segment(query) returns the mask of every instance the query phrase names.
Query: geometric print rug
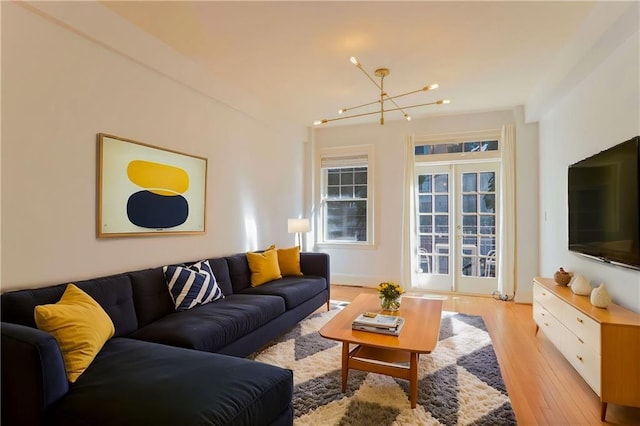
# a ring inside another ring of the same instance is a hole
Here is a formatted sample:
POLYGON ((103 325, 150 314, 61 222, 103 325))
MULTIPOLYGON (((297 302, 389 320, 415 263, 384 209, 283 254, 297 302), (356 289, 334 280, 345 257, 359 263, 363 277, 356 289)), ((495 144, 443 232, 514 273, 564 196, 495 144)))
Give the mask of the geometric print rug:
POLYGON ((341 343, 322 338, 316 331, 340 310, 333 309, 327 312, 315 314, 302 321, 294 328, 251 357, 255 360, 293 370, 294 374, 294 425, 360 425, 364 426, 407 425, 516 425, 516 419, 501 374, 489 334, 481 317, 451 312, 443 312, 438 344, 432 354, 422 354, 419 359, 417 408, 410 408, 408 381, 379 374, 350 370, 346 393, 341 393, 341 343))

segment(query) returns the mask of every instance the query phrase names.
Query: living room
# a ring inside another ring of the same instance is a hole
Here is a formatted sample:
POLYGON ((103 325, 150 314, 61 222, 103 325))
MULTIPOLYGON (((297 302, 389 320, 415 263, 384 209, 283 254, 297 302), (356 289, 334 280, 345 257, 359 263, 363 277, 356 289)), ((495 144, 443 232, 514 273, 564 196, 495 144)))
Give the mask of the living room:
MULTIPOLYGON (((1 2, 0 9, 2 24, 2 292, 94 277, 199 258, 262 249, 273 243, 283 247, 293 245, 292 235, 287 232, 287 217, 311 217, 314 201, 312 159, 316 150, 328 147, 373 144, 376 160, 375 248, 357 249, 318 246, 318 250, 331 254, 332 283, 372 287, 385 280, 402 281, 402 199, 403 137, 470 132, 514 125, 517 133, 516 167, 517 202, 514 291, 515 301, 524 304, 533 302, 533 276, 551 277, 560 266, 581 273, 595 285, 604 281, 615 303, 640 314, 640 273, 576 256, 567 250, 566 175, 568 165, 640 134, 640 115, 638 6, 636 2, 595 3, 584 10, 556 63, 549 65, 549 74, 555 76, 522 103, 494 110, 484 108, 452 113, 440 112, 406 122, 388 117, 384 127, 376 122, 318 128, 296 121, 218 77, 100 3, 1 2), (202 235, 96 239, 96 135, 101 132, 208 158, 206 233, 202 235)), ((241 52, 256 81, 260 83, 260 64, 251 59, 260 52, 241 52)), ((349 54, 344 57, 345 73, 364 79, 348 62, 349 54)), ((306 235, 306 248, 313 249, 315 233, 306 235)), ((371 67, 388 65, 369 62, 362 56, 358 58, 371 67)), ((386 87, 393 88, 394 68, 386 87)), ((364 97, 376 94, 372 85, 364 97)))

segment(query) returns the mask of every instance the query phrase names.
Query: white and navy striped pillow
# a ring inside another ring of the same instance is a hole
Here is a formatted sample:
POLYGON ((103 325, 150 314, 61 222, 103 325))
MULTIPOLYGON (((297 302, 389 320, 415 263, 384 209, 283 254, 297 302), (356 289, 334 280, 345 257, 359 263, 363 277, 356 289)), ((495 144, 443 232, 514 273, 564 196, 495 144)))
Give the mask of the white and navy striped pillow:
POLYGON ((188 266, 169 265, 163 267, 164 276, 168 287, 175 305, 176 311, 182 311, 187 310, 195 306, 208 303, 212 301, 224 298, 222 291, 218 285, 215 277, 207 260, 188 266))

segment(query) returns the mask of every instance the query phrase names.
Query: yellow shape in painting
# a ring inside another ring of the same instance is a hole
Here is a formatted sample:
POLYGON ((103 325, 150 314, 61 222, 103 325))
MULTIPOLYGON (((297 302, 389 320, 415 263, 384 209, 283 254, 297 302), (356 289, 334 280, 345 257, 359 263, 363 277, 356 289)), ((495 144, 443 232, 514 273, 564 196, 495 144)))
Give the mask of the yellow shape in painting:
POLYGON ((176 167, 158 163, 140 160, 135 160, 130 162, 127 168, 127 174, 130 180, 137 185, 146 189, 155 194, 166 196, 172 196, 183 193, 189 188, 189 177, 185 170, 176 167))

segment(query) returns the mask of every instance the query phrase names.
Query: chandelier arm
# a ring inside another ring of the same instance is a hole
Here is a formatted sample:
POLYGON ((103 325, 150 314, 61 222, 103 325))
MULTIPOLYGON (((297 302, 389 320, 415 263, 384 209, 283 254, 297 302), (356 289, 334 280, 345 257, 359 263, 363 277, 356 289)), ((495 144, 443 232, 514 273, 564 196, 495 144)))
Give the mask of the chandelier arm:
MULTIPOLYGON (((319 120, 318 124, 325 124, 329 122, 341 120, 358 117, 371 115, 380 113, 377 111, 373 111, 371 112, 357 114, 346 116, 342 116, 330 119, 325 119, 319 120)), ((443 100, 439 100, 437 101, 428 103, 420 104, 413 105, 404 107, 404 109, 408 109, 425 106, 434 105, 438 104, 439 105, 449 103, 443 100)), ((394 108, 396 109, 391 109, 385 110, 388 112, 396 111, 400 111, 402 108, 394 108)))
POLYGON ((344 111, 347 111, 359 108, 376 104, 380 103, 379 99, 375 101, 371 102, 355 106, 347 108, 343 108, 344 111))
POLYGON ((381 86, 368 74, 362 65, 363 64, 358 63, 357 68, 359 68, 367 77, 378 89, 382 90, 381 86))
POLYGON ((322 119, 320 124, 324 124, 328 122, 336 121, 345 119, 354 118, 358 117, 371 115, 375 114, 379 114, 379 111, 373 111, 371 112, 363 113, 346 116, 342 116, 334 118, 328 119, 322 119))

